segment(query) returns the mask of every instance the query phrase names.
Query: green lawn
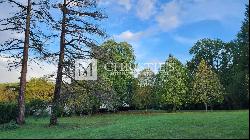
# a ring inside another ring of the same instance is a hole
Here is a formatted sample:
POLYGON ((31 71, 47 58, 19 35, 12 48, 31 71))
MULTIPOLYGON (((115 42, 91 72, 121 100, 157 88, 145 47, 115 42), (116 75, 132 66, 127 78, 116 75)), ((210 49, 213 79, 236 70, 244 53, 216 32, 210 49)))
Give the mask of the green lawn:
POLYGON ((20 128, 14 129, 12 130, 0 129, 0 138, 154 138, 152 139, 161 138, 230 138, 235 139, 244 138, 249 139, 249 111, 244 111, 227 111, 203 112, 193 112, 171 113, 152 113, 148 114, 128 113, 117 114, 97 115, 89 117, 79 117, 63 118, 59 119, 60 125, 53 127, 49 127, 48 124, 49 118, 44 118, 40 119, 28 118, 25 125, 20 128))

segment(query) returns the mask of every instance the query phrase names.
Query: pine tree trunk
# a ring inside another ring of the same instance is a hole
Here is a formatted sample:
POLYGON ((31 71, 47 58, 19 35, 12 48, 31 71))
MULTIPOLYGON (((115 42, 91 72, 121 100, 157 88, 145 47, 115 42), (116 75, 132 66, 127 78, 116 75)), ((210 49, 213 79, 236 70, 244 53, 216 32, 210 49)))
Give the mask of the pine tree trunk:
POLYGON ((29 45, 30 27, 31 9, 31 0, 28 0, 27 14, 26 19, 25 39, 24 44, 23 54, 22 65, 20 81, 19 95, 18 100, 18 113, 17 122, 20 126, 21 125, 25 123, 25 99, 24 101, 25 95, 26 83, 27 67, 28 55, 29 45))
POLYGON ((61 29, 60 42, 60 49, 59 60, 57 74, 55 89, 54 94, 52 106, 52 112, 50 120, 50 125, 56 125, 58 124, 57 117, 59 109, 60 101, 60 96, 62 85, 63 66, 64 61, 65 43, 66 25, 66 0, 64 0, 64 3, 62 7, 63 16, 61 29))

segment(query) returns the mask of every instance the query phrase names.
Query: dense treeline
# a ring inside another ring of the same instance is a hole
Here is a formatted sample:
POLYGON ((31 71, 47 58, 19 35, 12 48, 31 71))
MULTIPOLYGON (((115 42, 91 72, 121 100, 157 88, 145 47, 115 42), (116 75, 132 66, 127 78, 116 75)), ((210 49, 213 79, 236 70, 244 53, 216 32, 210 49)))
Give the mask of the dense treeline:
MULTIPOLYGON (((93 82, 85 81, 84 85, 92 85, 92 89, 88 89, 89 93, 85 92, 91 100, 91 96, 95 98, 93 104, 92 111, 97 111, 99 106, 105 105, 108 110, 118 110, 129 105, 131 109, 168 109, 170 110, 183 109, 241 109, 248 108, 249 96, 249 91, 248 87, 249 81, 248 77, 249 75, 248 52, 249 48, 248 35, 249 34, 248 27, 249 23, 248 10, 248 5, 246 11, 246 17, 241 28, 241 31, 237 34, 236 39, 230 42, 224 42, 219 39, 204 39, 198 40, 190 50, 190 53, 194 58, 185 65, 183 64, 173 56, 169 56, 165 63, 161 68, 158 73, 154 73, 149 69, 146 68, 140 72, 136 78, 129 72, 115 75, 110 71, 103 70, 103 64, 111 63, 122 64, 127 63, 131 65, 136 66, 132 47, 126 43, 116 43, 113 39, 102 44, 97 52, 102 52, 102 55, 98 55, 99 64, 98 72, 99 80, 93 84, 93 82)), ((84 98, 86 104, 90 105, 90 101, 86 101, 86 98, 84 98)), ((82 86, 83 90, 87 89, 82 86)), ((83 92, 77 93, 81 95, 83 92)), ((81 105, 85 104, 81 101, 81 105)))
MULTIPOLYGON (((42 100, 50 102, 52 99, 53 92, 54 88, 54 83, 49 81, 45 78, 31 78, 27 83, 26 92, 25 97, 26 95, 26 103, 32 102, 34 100, 42 100)), ((15 102, 17 98, 19 88, 18 83, 9 83, 7 84, 0 84, 0 102, 15 102)))
MULTIPOLYGON (((23 24, 21 30, 17 27, 10 29, 18 32, 20 30, 26 33, 26 41, 21 41, 17 43, 25 47, 16 48, 16 44, 9 44, 5 42, 1 46, 0 52, 12 51, 16 52, 16 49, 26 49, 18 55, 23 55, 21 80, 19 84, 0 84, 0 91, 0 108, 4 108, 1 112, 6 111, 9 106, 14 114, 8 113, 12 115, 19 114, 18 120, 19 124, 24 124, 25 102, 28 106, 29 110, 33 110, 41 112, 48 109, 51 104, 51 125, 57 124, 57 117, 63 115, 78 115, 91 114, 104 111, 117 111, 131 109, 161 109, 173 111, 184 109, 239 109, 248 108, 249 98, 249 6, 247 6, 244 20, 241 29, 237 35, 235 40, 228 42, 224 42, 219 39, 209 39, 209 38, 198 40, 190 50, 190 54, 194 57, 187 64, 183 64, 171 54, 156 74, 148 68, 141 70, 138 75, 133 74, 134 70, 138 67, 136 63, 133 48, 130 44, 123 42, 118 43, 113 40, 109 40, 98 46, 91 35, 102 37, 107 36, 95 22, 107 17, 103 13, 99 12, 96 6, 97 4, 95 0, 78 1, 62 1, 64 2, 50 7, 60 11, 62 18, 59 20, 48 13, 45 15, 38 14, 37 17, 31 17, 31 21, 36 18, 40 19, 44 23, 56 30, 60 34, 47 37, 60 37, 60 52, 48 52, 41 43, 35 44, 31 49, 39 50, 39 57, 35 54, 30 58, 46 60, 53 58, 58 63, 56 79, 55 83, 49 82, 46 78, 32 79, 27 83, 26 78, 28 55, 27 50, 30 46, 28 39, 33 36, 33 28, 28 27, 23 24), (94 58, 98 60, 98 69, 97 73, 98 77, 96 81, 76 81, 72 75, 75 59, 79 59, 94 58), (18 102, 18 110, 13 111, 13 106, 5 103, 10 102, 14 105, 18 102), (72 81, 69 83, 64 81, 64 76, 68 77, 72 81), (81 17, 88 17, 88 20, 81 17), (83 23, 85 26, 78 26, 83 23), (80 10, 82 7, 85 11, 80 10)), ((49 2, 39 3, 33 3, 29 0, 28 6, 24 7, 18 2, 8 0, 3 2, 8 2, 14 4, 28 11, 23 15, 23 19, 30 20, 29 15, 37 10, 31 9, 32 4, 41 5, 41 9, 45 11, 50 10, 49 2)), ((40 42, 42 41, 38 39, 31 42, 40 42)), ((22 57, 11 56, 17 59, 22 57)), ((30 112, 26 114, 34 114, 30 112)))
POLYGON ((211 67, 214 72, 218 75, 221 83, 224 87, 226 91, 225 99, 223 103, 223 108, 230 109, 248 108, 249 100, 249 6, 247 6, 245 14, 245 18, 242 24, 241 30, 239 32, 236 37, 236 39, 229 42, 224 42, 219 39, 203 39, 198 41, 190 50, 190 54, 194 55, 194 58, 188 63, 188 67, 191 72, 195 72, 199 63, 200 63, 202 59, 206 60, 211 67))

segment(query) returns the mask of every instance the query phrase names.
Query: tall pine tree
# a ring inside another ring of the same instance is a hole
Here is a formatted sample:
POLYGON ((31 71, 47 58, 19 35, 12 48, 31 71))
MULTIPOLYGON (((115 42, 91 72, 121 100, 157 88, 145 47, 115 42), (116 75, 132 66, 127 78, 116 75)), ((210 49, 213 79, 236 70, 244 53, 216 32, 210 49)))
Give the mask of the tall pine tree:
POLYGON ((43 31, 38 28, 40 23, 48 22, 50 18, 50 15, 48 11, 49 6, 47 5, 49 4, 48 0, 37 0, 35 1, 31 0, 27 0, 22 3, 17 0, 0 0, 0 3, 13 7, 13 9, 17 9, 17 11, 12 11, 11 16, 3 19, 0 19, 0 23, 1 27, 0 31, 5 32, 11 32, 12 36, 6 41, 1 44, 0 53, 0 57, 8 58, 10 68, 15 68, 21 66, 20 86, 19 90, 18 107, 18 112, 17 123, 21 125, 25 123, 25 106, 24 102, 26 83, 26 78, 27 72, 28 62, 36 61, 37 59, 43 58, 48 55, 47 51, 44 48, 44 43, 45 39, 49 39, 51 36, 43 33, 43 31))
POLYGON ((52 109, 52 113, 50 121, 50 125, 57 125, 57 116, 59 112, 60 102, 60 96, 62 89, 63 80, 63 76, 67 76, 73 80, 74 79, 70 74, 70 69, 74 68, 74 63, 76 59, 93 58, 93 49, 97 47, 97 42, 95 37, 105 37, 106 35, 104 31, 98 26, 97 22, 107 17, 97 8, 97 0, 64 0, 60 3, 52 5, 56 11, 60 10, 61 19, 57 20, 56 21, 57 17, 54 17, 55 21, 53 24, 54 29, 60 32, 60 48, 59 53, 55 53, 58 57, 58 61, 55 90, 53 98, 52 109))

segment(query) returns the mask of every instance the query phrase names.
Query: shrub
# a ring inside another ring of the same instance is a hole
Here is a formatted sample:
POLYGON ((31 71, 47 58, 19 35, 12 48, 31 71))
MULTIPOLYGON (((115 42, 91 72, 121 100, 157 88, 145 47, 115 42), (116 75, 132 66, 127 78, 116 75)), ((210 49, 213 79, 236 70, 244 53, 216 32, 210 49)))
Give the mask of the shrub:
POLYGON ((26 113, 27 115, 31 115, 37 117, 45 117, 49 115, 48 112, 47 107, 48 109, 48 103, 47 101, 39 100, 32 100, 32 101, 26 104, 26 113))
POLYGON ((20 127, 19 126, 16 122, 17 121, 11 120, 10 122, 3 124, 0 125, 0 130, 5 131, 12 130, 14 130, 20 127))
POLYGON ((8 123, 13 120, 15 121, 18 113, 17 109, 17 105, 13 103, 0 103, 0 124, 7 123, 8 123))

